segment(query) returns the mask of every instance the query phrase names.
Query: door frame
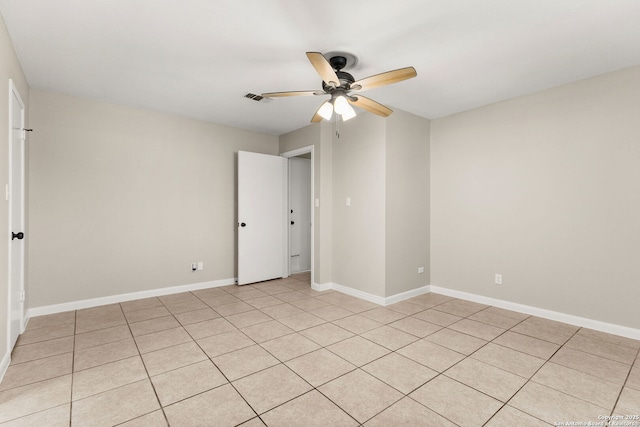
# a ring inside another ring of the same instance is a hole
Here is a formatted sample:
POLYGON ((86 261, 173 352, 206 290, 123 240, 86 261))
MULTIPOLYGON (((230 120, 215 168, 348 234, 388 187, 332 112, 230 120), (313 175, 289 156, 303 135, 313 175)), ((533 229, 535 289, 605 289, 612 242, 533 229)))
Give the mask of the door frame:
MULTIPOLYGON (((314 144, 279 154, 283 157, 287 158, 296 157, 301 155, 310 153, 311 157, 311 180, 310 202, 311 204, 311 252, 311 284, 313 285, 314 281, 315 263, 315 211, 314 205, 315 201, 315 185, 314 144)), ((289 233, 290 227, 286 227, 287 253, 287 273, 291 275, 291 263, 290 242, 289 233)), ((290 220, 289 190, 288 178, 287 181, 287 216, 290 220)))
MULTIPOLYGON (((13 102, 14 96, 17 101, 22 111, 20 119, 20 132, 25 132, 24 128, 25 124, 25 105, 19 92, 12 79, 9 79, 9 110, 8 143, 9 147, 8 170, 8 181, 6 194, 6 198, 8 202, 8 237, 12 236, 13 228, 13 204, 15 199, 13 192, 13 172, 14 168, 13 161, 13 139, 15 131, 12 126, 13 120, 13 102)), ((12 261, 16 250, 15 245, 12 245, 12 239, 8 239, 8 289, 7 294, 8 298, 7 329, 7 348, 10 353, 12 350, 11 324, 12 306, 12 261)), ((21 222, 26 229, 25 216, 25 138, 20 137, 21 142, 20 146, 21 178, 20 188, 19 190, 22 195, 21 200, 21 222)), ((25 244, 20 245, 20 287, 19 292, 24 296, 25 260, 25 244)), ((24 332, 25 326, 24 299, 20 298, 19 306, 20 318, 20 334, 24 332)))

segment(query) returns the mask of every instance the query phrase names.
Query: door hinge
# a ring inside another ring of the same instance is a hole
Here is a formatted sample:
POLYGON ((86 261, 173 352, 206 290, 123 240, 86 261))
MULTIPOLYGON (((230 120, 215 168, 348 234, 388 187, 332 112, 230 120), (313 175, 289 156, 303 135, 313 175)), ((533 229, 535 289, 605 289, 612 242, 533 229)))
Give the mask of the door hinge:
POLYGON ((25 292, 23 289, 20 294, 20 301, 18 302, 24 302, 26 297, 25 292))

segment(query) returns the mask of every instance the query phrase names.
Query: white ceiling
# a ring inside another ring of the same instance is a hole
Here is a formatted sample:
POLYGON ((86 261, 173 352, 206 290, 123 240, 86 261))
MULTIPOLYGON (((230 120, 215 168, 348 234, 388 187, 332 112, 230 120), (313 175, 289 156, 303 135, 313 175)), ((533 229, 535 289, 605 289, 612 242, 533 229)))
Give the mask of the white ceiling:
POLYGON ((278 135, 305 126, 323 99, 319 97, 278 98, 263 104, 243 98, 246 93, 320 89, 321 82, 304 52, 346 50, 358 56, 359 64, 349 72, 357 79, 410 65, 417 69, 417 78, 364 93, 383 104, 429 118, 436 118, 599 74, 640 64, 640 0, 629 0, 187 0, 0 0, 0 8, 30 87, 181 115, 216 123, 278 135))

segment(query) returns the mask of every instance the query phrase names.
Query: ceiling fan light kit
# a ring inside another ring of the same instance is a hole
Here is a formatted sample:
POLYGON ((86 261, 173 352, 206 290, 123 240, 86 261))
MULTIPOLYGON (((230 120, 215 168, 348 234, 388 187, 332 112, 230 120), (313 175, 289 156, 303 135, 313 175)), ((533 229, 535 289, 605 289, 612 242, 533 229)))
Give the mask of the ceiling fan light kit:
POLYGON ((319 108, 311 119, 312 123, 318 122, 324 119, 329 121, 334 113, 345 121, 355 117, 356 113, 352 106, 353 105, 380 116, 385 117, 389 116, 393 111, 389 108, 373 100, 357 94, 351 94, 352 91, 362 91, 395 83, 415 77, 417 73, 413 66, 382 73, 356 81, 352 75, 342 70, 346 68, 352 68, 357 62, 357 58, 352 54, 337 52, 330 52, 326 57, 320 52, 306 52, 307 57, 322 79, 322 90, 264 93, 260 96, 268 98, 293 96, 330 95, 331 99, 324 102, 319 108))

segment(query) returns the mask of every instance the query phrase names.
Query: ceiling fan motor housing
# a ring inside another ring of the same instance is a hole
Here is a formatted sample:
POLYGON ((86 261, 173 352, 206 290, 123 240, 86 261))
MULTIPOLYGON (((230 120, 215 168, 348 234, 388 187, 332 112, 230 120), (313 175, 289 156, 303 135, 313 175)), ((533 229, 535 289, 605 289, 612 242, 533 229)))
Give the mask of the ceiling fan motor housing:
MULTIPOLYGON (((342 88, 346 91, 350 89, 350 85, 355 81, 354 77, 349 73, 340 70, 348 64, 348 60, 345 56, 338 55, 332 56, 329 60, 330 65, 334 69, 336 74, 339 79, 339 83, 338 88, 342 88)), ((323 80, 322 85, 323 89, 326 93, 330 93, 337 88, 327 85, 323 80)))
POLYGON ((338 71, 344 68, 347 64, 347 58, 343 56, 339 55, 335 56, 334 56, 329 59, 329 62, 333 69, 337 70, 338 71))
MULTIPOLYGON (((336 69, 336 74, 339 79, 339 87, 346 90, 349 90, 350 86, 355 80, 353 76, 349 73, 337 70, 336 69)), ((334 88, 328 85, 323 81, 322 86, 326 93, 330 93, 334 88)))

